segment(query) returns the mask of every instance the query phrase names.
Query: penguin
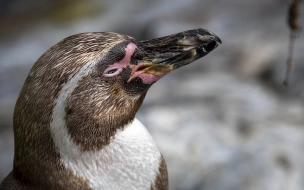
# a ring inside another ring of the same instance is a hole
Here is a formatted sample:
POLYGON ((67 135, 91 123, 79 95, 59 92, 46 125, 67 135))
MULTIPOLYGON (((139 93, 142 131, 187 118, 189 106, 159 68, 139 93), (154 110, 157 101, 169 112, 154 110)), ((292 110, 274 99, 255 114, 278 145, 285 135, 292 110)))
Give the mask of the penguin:
POLYGON ((151 85, 170 72, 188 64, 206 55, 216 48, 221 42, 219 37, 205 29, 194 29, 150 40, 138 41, 127 35, 123 35, 111 32, 80 33, 66 38, 50 48, 39 58, 30 71, 15 105, 13 122, 15 147, 13 169, 1 183, 0 190, 70 190, 79 189, 83 190, 150 189, 168 189, 168 175, 165 161, 152 138, 144 126, 135 116, 143 101, 147 92, 151 85))

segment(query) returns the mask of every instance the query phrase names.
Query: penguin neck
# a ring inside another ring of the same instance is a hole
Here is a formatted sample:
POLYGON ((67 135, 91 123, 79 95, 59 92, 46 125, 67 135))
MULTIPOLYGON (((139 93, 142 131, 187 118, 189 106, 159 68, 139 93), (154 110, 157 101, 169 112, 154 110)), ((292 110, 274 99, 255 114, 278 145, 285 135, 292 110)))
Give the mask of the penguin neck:
POLYGON ((118 129, 124 129, 125 126, 133 122, 135 115, 142 103, 145 95, 140 96, 135 98, 123 98, 117 101, 116 97, 111 95, 107 95, 106 98, 97 104, 94 103, 90 104, 89 101, 84 100, 80 101, 74 101, 68 98, 66 104, 65 110, 65 114, 61 118, 57 118, 53 121, 57 120, 64 125, 52 126, 50 127, 61 127, 66 128, 71 138, 75 143, 81 147, 82 151, 86 151, 99 150, 108 145, 110 141, 115 135, 118 129), (87 103, 85 108, 80 104, 87 103))
POLYGON ((114 95, 109 94, 109 95, 102 96, 97 104, 85 98, 81 100, 74 97, 72 92, 67 98, 64 105, 60 103, 55 106, 53 113, 53 119, 50 127, 53 131, 66 129, 68 132, 69 138, 79 146, 82 151, 94 151, 102 149, 110 143, 110 141, 115 135, 118 129, 122 129, 126 126, 134 121, 135 115, 142 103, 145 96, 145 94, 135 97, 130 98, 126 97, 119 99, 114 95), (81 104, 87 105, 85 107, 81 104))

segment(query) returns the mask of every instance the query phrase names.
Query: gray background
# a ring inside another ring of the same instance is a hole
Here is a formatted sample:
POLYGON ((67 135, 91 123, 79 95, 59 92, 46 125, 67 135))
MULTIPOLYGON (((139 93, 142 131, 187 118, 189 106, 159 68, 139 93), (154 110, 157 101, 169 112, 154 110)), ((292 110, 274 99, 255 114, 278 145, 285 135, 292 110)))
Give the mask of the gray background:
MULTIPOLYGON (((304 44, 303 35, 297 40, 294 55, 294 69, 290 81, 290 86, 285 89, 281 85, 284 78, 289 40, 289 30, 286 23, 287 0, 252 1, 222 0, 165 0, 161 1, 127 0, 123 1, 111 0, 105 1, 13 0, 0 0, 0 182, 12 168, 13 151, 12 116, 15 102, 30 68, 42 53, 62 39, 74 33, 100 31, 111 31, 130 35, 139 40, 159 37, 194 28, 205 28, 217 34, 224 43, 207 56, 166 76, 151 88, 142 107, 136 116, 149 130, 166 160, 169 173, 170 189, 239 190, 304 190, 304 83, 303 76, 304 44)), ((304 18, 302 14, 300 23, 304 26, 304 18)))

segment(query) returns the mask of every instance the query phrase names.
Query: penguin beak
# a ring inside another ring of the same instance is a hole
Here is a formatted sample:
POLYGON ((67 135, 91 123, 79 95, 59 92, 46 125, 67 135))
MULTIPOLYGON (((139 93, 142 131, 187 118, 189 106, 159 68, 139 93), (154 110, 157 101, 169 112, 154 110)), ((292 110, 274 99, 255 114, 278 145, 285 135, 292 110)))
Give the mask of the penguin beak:
POLYGON ((140 62, 137 66, 132 69, 132 74, 129 81, 134 78, 141 75, 151 75, 155 76, 155 80, 176 69, 186 65, 208 54, 222 43, 219 37, 212 33, 204 29, 195 29, 178 33, 168 36, 154 39, 150 40, 140 41, 137 43, 138 49, 133 56, 140 62))

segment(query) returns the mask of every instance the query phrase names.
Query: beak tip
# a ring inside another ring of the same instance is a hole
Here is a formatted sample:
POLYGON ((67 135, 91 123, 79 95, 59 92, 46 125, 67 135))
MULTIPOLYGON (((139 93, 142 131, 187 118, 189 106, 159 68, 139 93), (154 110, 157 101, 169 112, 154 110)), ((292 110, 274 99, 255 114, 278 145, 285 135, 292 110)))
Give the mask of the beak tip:
POLYGON ((216 35, 216 42, 220 44, 222 44, 222 40, 218 37, 216 35))
POLYGON ((220 44, 222 44, 222 40, 215 34, 214 33, 207 30, 205 31, 208 31, 209 34, 215 38, 213 40, 220 44))

